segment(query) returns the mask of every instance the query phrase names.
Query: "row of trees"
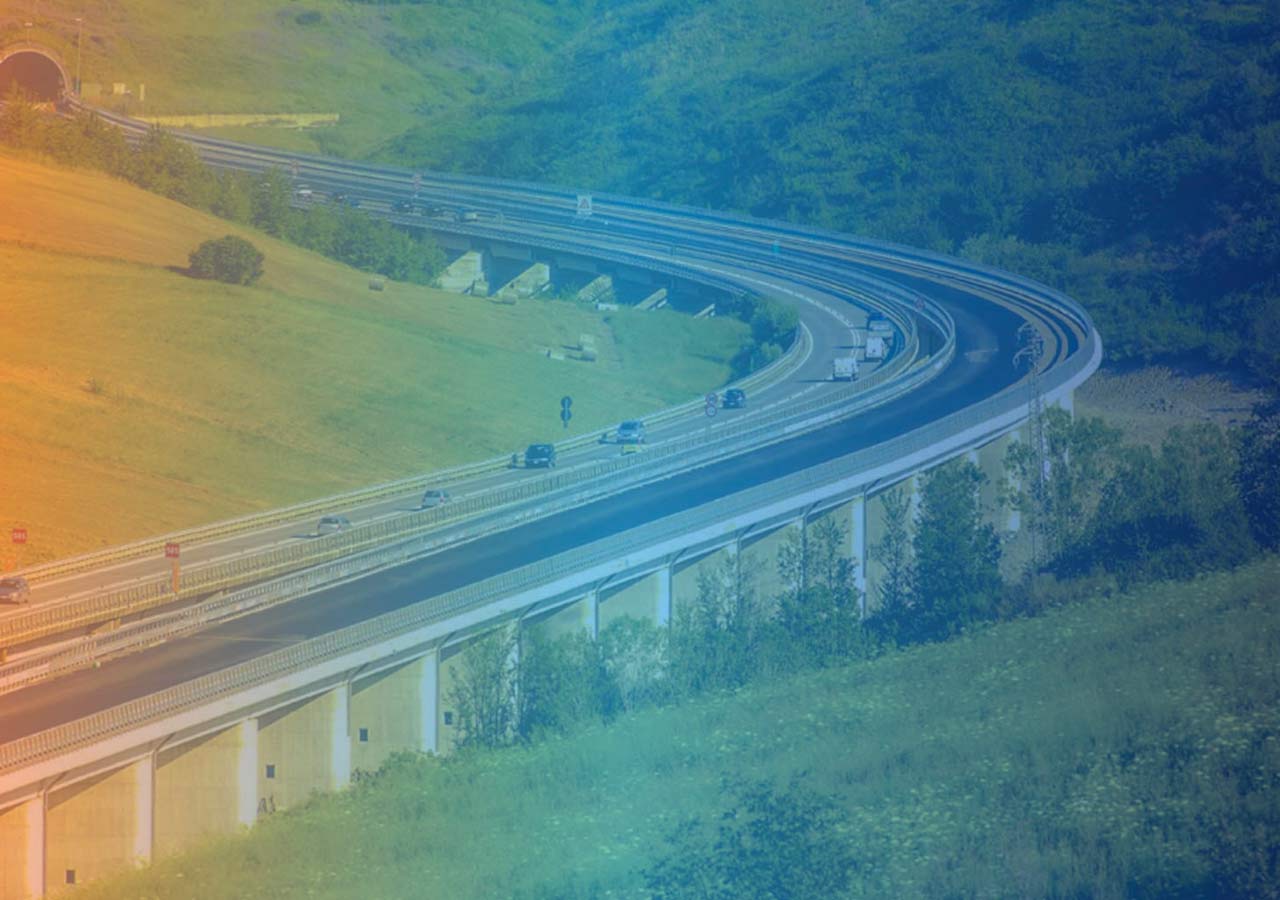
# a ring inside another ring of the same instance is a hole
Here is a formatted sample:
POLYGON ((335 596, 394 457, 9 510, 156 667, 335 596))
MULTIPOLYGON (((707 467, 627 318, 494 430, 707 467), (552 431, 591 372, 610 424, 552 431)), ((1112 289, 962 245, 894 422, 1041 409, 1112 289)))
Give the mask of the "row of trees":
POLYGON ((695 598, 679 606, 669 629, 627 618, 611 623, 595 641, 582 631, 549 640, 535 629, 494 631, 465 650, 448 700, 456 711, 460 747, 489 747, 557 732, 710 691, 736 689, 754 680, 871 656, 895 646, 945 639, 978 622, 1025 614, 1072 594, 1071 585, 1082 578, 1091 592, 1101 577, 1123 586, 1147 579, 1177 577, 1239 564, 1263 549, 1280 548, 1280 410, 1261 408, 1246 428, 1233 434, 1208 425, 1174 429, 1159 450, 1123 444, 1118 434, 1096 419, 1075 419, 1055 408, 1045 412, 1043 453, 1020 441, 1009 448, 1002 500, 1022 513, 1022 547, 1037 542, 1043 549, 1016 572, 1002 576, 1003 545, 980 500, 985 477, 971 461, 955 460, 924 475, 915 498, 900 487, 881 496, 881 535, 870 551, 882 570, 865 616, 854 565, 847 556, 848 531, 828 516, 790 534, 776 556, 776 591, 762 592, 763 574, 749 554, 735 553, 701 574, 695 598), (1032 477, 1038 465, 1045 467, 1045 479, 1032 477))
POLYGON ((70 118, 48 116, 27 102, 15 89, 0 109, 0 143, 44 154, 61 163, 95 168, 192 207, 255 228, 354 267, 402 281, 427 284, 446 264, 442 251, 429 236, 412 234, 347 206, 318 205, 305 209, 292 208, 294 185, 285 173, 275 170, 262 174, 213 171, 190 146, 157 127, 132 146, 118 129, 87 113, 70 118))

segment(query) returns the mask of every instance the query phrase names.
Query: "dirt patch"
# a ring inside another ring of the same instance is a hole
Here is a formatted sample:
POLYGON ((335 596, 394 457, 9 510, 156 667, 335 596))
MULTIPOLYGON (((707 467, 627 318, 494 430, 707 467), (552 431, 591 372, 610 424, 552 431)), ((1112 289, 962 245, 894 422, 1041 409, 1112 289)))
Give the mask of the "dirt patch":
POLYGON ((1134 368, 1101 370, 1075 392, 1075 407, 1079 414, 1100 417, 1124 431, 1128 440, 1158 445, 1172 426, 1208 422, 1224 427, 1239 426, 1249 419, 1254 405, 1267 399, 1267 393, 1236 374, 1217 370, 1194 371, 1156 365, 1134 368))

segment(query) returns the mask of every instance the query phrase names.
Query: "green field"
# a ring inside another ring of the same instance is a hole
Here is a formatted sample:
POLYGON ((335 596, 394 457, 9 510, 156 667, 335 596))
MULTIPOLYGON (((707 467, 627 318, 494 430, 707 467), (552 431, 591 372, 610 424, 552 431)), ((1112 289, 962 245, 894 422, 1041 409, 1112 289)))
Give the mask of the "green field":
POLYGON ((1025 897, 1224 896, 1228 888, 1255 897, 1275 873, 1274 837, 1280 793, 1275 774, 1280 755, 1280 625, 1273 609, 1280 559, 1271 557, 1239 571, 1102 598, 1037 618, 1000 624, 942 645, 926 645, 866 662, 640 714, 566 738, 462 760, 405 762, 367 784, 263 821, 252 833, 156 863, 150 870, 85 890, 85 898, 398 897, 643 897, 640 873, 663 849, 664 837, 689 815, 714 820, 723 805, 722 778, 785 780, 802 771, 808 786, 837 800, 849 823, 843 834, 859 863, 853 897, 1021 896, 1025 897))
POLYGON ((25 524, 31 533, 24 563, 510 452, 530 442, 592 431, 711 390, 729 378, 729 361, 746 337, 746 325, 722 319, 696 321, 671 312, 599 314, 570 303, 531 300, 509 306, 398 283, 370 292, 367 275, 101 176, 0 157, 0 318, 0 456, 1 521, 25 524), (188 252, 203 240, 231 232, 251 238, 266 254, 266 275, 252 289, 195 281, 181 273, 188 252), (600 358, 595 364, 547 359, 538 349, 576 343, 582 333, 595 336, 600 358), (575 397, 572 429, 561 431, 559 398, 575 397))

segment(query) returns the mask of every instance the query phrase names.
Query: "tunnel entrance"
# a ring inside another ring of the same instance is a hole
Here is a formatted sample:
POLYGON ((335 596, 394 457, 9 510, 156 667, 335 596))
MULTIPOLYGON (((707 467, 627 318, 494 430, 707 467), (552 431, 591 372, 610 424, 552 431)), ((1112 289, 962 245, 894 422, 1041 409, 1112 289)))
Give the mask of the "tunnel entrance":
POLYGON ((67 89, 63 71, 56 61, 43 53, 33 50, 21 50, 0 58, 0 100, 5 99, 15 84, 30 100, 40 103, 58 101, 67 89))

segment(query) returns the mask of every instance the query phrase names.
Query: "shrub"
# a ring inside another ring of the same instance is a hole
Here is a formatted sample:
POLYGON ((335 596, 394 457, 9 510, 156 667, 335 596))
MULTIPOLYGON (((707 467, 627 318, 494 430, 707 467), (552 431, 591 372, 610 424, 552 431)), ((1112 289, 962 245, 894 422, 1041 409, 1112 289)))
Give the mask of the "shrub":
POLYGON ((250 242, 233 235, 228 235, 221 238, 204 242, 189 255, 189 274, 196 278, 221 281, 229 284, 250 285, 262 275, 263 254, 250 242))

